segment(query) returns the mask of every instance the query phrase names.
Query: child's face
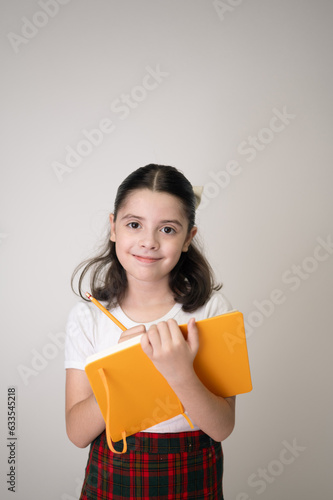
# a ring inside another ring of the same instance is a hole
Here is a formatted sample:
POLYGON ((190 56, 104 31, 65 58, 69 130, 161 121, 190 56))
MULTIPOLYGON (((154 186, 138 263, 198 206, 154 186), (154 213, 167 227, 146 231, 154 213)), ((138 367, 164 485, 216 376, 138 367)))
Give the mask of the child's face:
POLYGON ((129 195, 119 211, 115 222, 113 214, 110 215, 111 229, 111 241, 116 242, 116 253, 121 264, 126 271, 129 280, 156 282, 163 280, 167 282, 169 273, 176 265, 182 252, 187 251, 189 245, 197 230, 194 226, 188 233, 188 221, 180 201, 177 197, 167 193, 153 192, 148 189, 139 189, 129 195))

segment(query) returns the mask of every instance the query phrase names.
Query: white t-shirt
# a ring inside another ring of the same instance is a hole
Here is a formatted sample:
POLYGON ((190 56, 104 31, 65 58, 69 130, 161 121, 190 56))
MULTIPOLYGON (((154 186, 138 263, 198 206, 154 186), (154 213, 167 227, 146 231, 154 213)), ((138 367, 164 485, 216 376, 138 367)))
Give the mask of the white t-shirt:
MULTIPOLYGON (((83 370, 85 366, 87 357, 117 344, 122 331, 109 318, 92 303, 81 301, 74 306, 70 312, 66 328, 65 359, 65 369, 72 368, 83 370)), ((197 321, 222 314, 232 309, 231 306, 223 294, 215 292, 205 305, 191 313, 183 312, 181 304, 176 303, 166 315, 159 319, 149 323, 144 323, 147 329, 153 324, 173 318, 180 324, 186 324, 192 316, 197 321)), ((190 431, 191 429, 187 421, 181 414, 166 421, 149 428, 145 432, 177 432, 190 431)), ((143 323, 137 323, 128 318, 119 306, 118 306, 109 311, 128 329, 143 323)), ((195 426, 193 430, 199 429, 195 426)))

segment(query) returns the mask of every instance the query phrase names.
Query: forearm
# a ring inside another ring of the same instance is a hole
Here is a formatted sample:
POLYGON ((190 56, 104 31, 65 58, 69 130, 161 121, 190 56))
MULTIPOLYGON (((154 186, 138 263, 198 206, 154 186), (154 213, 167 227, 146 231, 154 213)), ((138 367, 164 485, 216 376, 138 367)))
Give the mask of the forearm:
POLYGON ((172 387, 182 403, 190 418, 197 426, 216 441, 222 441, 230 435, 234 427, 235 421, 235 402, 234 398, 226 398, 219 397, 210 392, 201 382, 193 370, 189 375, 187 379, 180 382, 172 382, 172 387))
POLYGON ((90 444, 105 428, 105 423, 97 403, 93 394, 91 396, 75 404, 66 414, 66 428, 69 439, 77 446, 81 448, 84 448, 90 444))
POLYGON ((177 323, 173 319, 153 325, 148 330, 147 335, 142 335, 141 344, 143 350, 152 361, 157 369, 166 379, 182 403, 190 418, 195 424, 216 441, 221 441, 227 438, 233 430, 235 421, 235 398, 224 398, 216 396, 207 389, 198 378, 193 367, 193 362, 198 351, 199 345, 198 331, 193 317, 188 323, 188 333, 186 341, 177 323))

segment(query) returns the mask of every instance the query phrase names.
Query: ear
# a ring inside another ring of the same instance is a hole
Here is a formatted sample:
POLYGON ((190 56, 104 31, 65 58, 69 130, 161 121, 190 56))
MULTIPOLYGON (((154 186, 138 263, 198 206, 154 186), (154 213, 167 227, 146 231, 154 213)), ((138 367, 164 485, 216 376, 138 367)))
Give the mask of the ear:
POLYGON ((182 252, 187 252, 191 242, 195 235, 196 235, 197 231, 197 227, 195 225, 190 231, 188 235, 187 236, 182 249, 182 252))
POLYGON ((110 230, 111 228, 110 235, 110 241, 115 242, 116 240, 115 223, 114 214, 110 214, 109 216, 110 224, 110 230))

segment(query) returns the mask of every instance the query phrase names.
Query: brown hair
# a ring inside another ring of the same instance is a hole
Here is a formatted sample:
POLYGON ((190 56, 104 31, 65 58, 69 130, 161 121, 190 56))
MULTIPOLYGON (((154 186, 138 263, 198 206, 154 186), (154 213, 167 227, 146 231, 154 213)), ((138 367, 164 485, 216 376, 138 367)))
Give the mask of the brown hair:
MULTIPOLYGON (((124 204, 129 194, 138 189, 148 189, 152 191, 169 193, 180 199, 188 221, 188 232, 195 226, 195 211, 196 199, 191 184, 181 172, 174 167, 152 164, 134 170, 122 183, 117 190, 114 208, 114 219, 116 220, 118 211, 124 204)), ((192 312, 206 303, 213 291, 220 289, 222 285, 215 285, 212 270, 208 262, 193 239, 187 252, 183 252, 178 262, 169 275, 169 285, 176 302, 181 303, 184 311, 192 312)), ((86 300, 82 293, 83 278, 90 272, 90 285, 92 295, 98 300, 106 302, 109 308, 120 304, 125 295, 127 287, 127 279, 126 274, 117 257, 114 242, 110 241, 110 236, 98 255, 79 264, 74 271, 71 282, 72 288, 75 292, 73 285, 75 276, 80 272, 78 284, 79 295, 86 300)))

